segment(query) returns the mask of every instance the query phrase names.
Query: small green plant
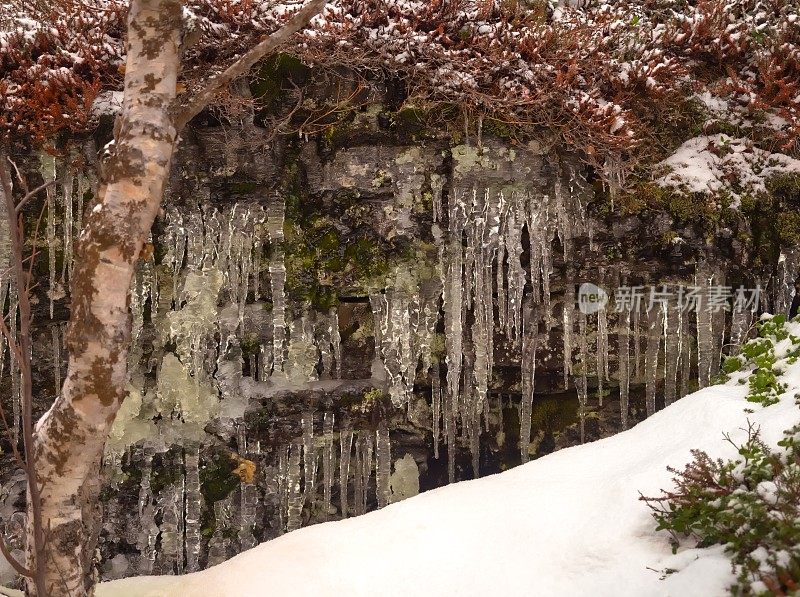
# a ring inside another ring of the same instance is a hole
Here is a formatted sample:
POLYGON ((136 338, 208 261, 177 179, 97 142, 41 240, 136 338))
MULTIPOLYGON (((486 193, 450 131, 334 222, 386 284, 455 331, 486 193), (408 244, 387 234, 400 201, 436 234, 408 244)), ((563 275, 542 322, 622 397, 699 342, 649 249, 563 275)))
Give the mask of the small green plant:
POLYGON ((739 457, 731 460, 713 459, 704 452, 693 450, 693 459, 682 471, 669 467, 674 476, 675 488, 656 498, 641 497, 651 509, 659 530, 665 530, 671 533, 673 550, 677 550, 683 540, 691 537, 699 548, 723 544, 731 560, 736 579, 730 590, 733 595, 779 595, 796 594, 800 587, 800 470, 800 425, 796 425, 785 432, 777 450, 772 450, 759 438, 759 430, 750 423, 747 440, 739 446, 726 436, 727 440, 736 447, 739 457))
MULTIPOLYGON (((777 380, 785 365, 792 365, 800 356, 800 338, 792 335, 786 327, 786 318, 783 314, 763 318, 758 324, 758 337, 747 342, 740 350, 740 354, 727 357, 722 366, 722 373, 718 381, 726 382, 732 374, 752 368, 751 372, 746 381, 749 386, 748 401, 767 406, 777 403, 780 395, 786 391, 787 385, 777 380), (788 338, 793 343, 787 354, 779 359, 775 351, 776 345, 788 338)), ((740 379, 740 383, 745 383, 744 379, 740 379)))

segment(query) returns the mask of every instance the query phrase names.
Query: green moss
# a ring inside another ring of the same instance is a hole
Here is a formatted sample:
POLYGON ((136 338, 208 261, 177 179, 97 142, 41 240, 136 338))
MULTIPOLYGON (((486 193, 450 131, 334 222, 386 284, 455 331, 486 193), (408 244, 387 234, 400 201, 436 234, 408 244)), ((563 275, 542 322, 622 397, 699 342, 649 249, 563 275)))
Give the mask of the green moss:
POLYGON ((756 255, 756 263, 771 265, 777 262, 782 247, 797 245, 800 241, 800 175, 793 172, 770 177, 765 182, 767 191, 756 196, 747 195, 742 198, 740 210, 750 223, 750 243, 756 255))
POLYGON ((180 448, 175 447, 170 449, 168 452, 162 455, 156 455, 153 461, 152 471, 150 481, 152 493, 156 495, 166 488, 178 482, 181 478, 183 474, 182 466, 175 466, 175 462, 180 462, 180 448))
POLYGON ((236 489, 240 482, 240 478, 233 473, 234 465, 230 458, 225 454, 215 453, 211 461, 201 468, 200 473, 201 492, 205 499, 209 504, 223 499, 236 489))
POLYGON ((310 74, 310 69, 294 56, 284 53, 277 53, 263 60, 250 82, 250 91, 259 106, 268 110, 274 108, 278 102, 286 86, 291 82, 297 84, 305 82, 310 74))
POLYGON ((517 140, 524 136, 524 131, 519 127, 503 121, 492 118, 485 118, 483 122, 482 129, 483 134, 505 140, 517 140))
POLYGON ((261 342, 258 334, 252 332, 248 333, 244 333, 240 339, 240 348, 242 352, 242 357, 246 362, 252 354, 256 356, 260 355, 261 342))
POLYGON ((230 185, 229 189, 232 193, 237 194, 244 195, 253 193, 258 188, 258 184, 254 182, 246 181, 241 182, 237 182, 230 185))
POLYGON ((561 396, 554 395, 534 399, 532 411, 532 424, 533 428, 555 433, 562 431, 578 420, 578 401, 561 396))

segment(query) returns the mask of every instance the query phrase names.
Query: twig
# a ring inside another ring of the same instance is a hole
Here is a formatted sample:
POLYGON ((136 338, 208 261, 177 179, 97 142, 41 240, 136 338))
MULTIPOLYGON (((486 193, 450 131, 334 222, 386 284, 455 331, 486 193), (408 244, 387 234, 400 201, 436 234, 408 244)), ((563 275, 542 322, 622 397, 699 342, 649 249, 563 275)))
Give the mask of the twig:
POLYGON ((322 10, 327 0, 311 0, 289 19, 283 27, 266 38, 248 51, 225 70, 211 78, 206 86, 197 92, 189 103, 178 112, 175 118, 175 126, 178 131, 182 130, 186 124, 209 104, 218 91, 226 86, 236 78, 246 73, 261 59, 272 52, 285 43, 296 33, 306 26, 311 19, 322 10))

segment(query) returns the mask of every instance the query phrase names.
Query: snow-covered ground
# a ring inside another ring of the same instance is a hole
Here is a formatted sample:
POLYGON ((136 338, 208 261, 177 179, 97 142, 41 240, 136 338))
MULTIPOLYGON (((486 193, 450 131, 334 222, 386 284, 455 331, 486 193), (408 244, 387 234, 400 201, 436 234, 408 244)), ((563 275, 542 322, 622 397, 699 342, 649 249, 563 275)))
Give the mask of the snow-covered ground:
POLYGON ((703 596, 723 595, 732 580, 730 564, 719 548, 682 550, 673 556, 666 535, 654 533, 654 521, 638 494, 655 495, 672 484, 666 465, 683 466, 694 447, 719 457, 735 457, 735 449, 722 438, 725 431, 736 441, 745 439, 748 418, 761 427, 763 440, 775 445, 784 430, 800 419, 794 395, 800 386, 800 362, 789 367, 782 377, 789 387, 778 404, 765 408, 745 402, 746 386, 733 382, 695 392, 624 433, 594 443, 566 449, 503 473, 434 490, 360 517, 304 528, 257 547, 215 567, 181 577, 141 577, 102 583, 97 597, 341 595, 438 595, 703 596))

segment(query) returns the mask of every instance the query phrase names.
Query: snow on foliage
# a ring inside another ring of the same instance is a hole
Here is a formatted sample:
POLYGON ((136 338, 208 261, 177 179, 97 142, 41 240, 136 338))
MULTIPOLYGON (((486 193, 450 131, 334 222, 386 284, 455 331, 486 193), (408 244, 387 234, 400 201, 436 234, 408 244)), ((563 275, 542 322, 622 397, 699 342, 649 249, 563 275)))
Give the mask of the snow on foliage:
MULTIPOLYGON (((800 128, 800 23, 794 3, 777 0, 590 0, 577 7, 557 6, 545 0, 522 3, 516 0, 345 0, 329 3, 298 38, 298 46, 286 50, 317 66, 346 66, 379 76, 387 72, 402 76, 412 100, 455 104, 509 123, 536 126, 549 130, 599 164, 609 155, 615 162, 634 162, 634 149, 650 138, 667 110, 678 109, 694 94, 720 99, 744 112, 767 112, 787 125, 776 134, 782 151, 793 151, 800 128)), ((63 127, 75 129, 88 125, 88 106, 101 89, 120 88, 125 6, 117 0, 58 0, 39 10, 23 0, 11 0, 2 7, 6 33, 0 33, 0 89, 3 105, 0 126, 16 135, 48 135, 63 127)), ((278 28, 303 2, 188 0, 184 13, 193 45, 187 50, 183 83, 190 94, 194 84, 227 65, 260 38, 278 28)))
POLYGON ((670 171, 656 181, 663 186, 673 187, 681 191, 691 193, 706 193, 717 194, 724 191, 730 194, 734 201, 732 207, 737 206, 743 192, 754 196, 766 190, 765 181, 773 175, 789 173, 800 173, 800 161, 789 156, 779 153, 771 153, 754 146, 753 142, 747 139, 729 137, 723 134, 697 137, 684 142, 675 153, 659 164, 670 171))

